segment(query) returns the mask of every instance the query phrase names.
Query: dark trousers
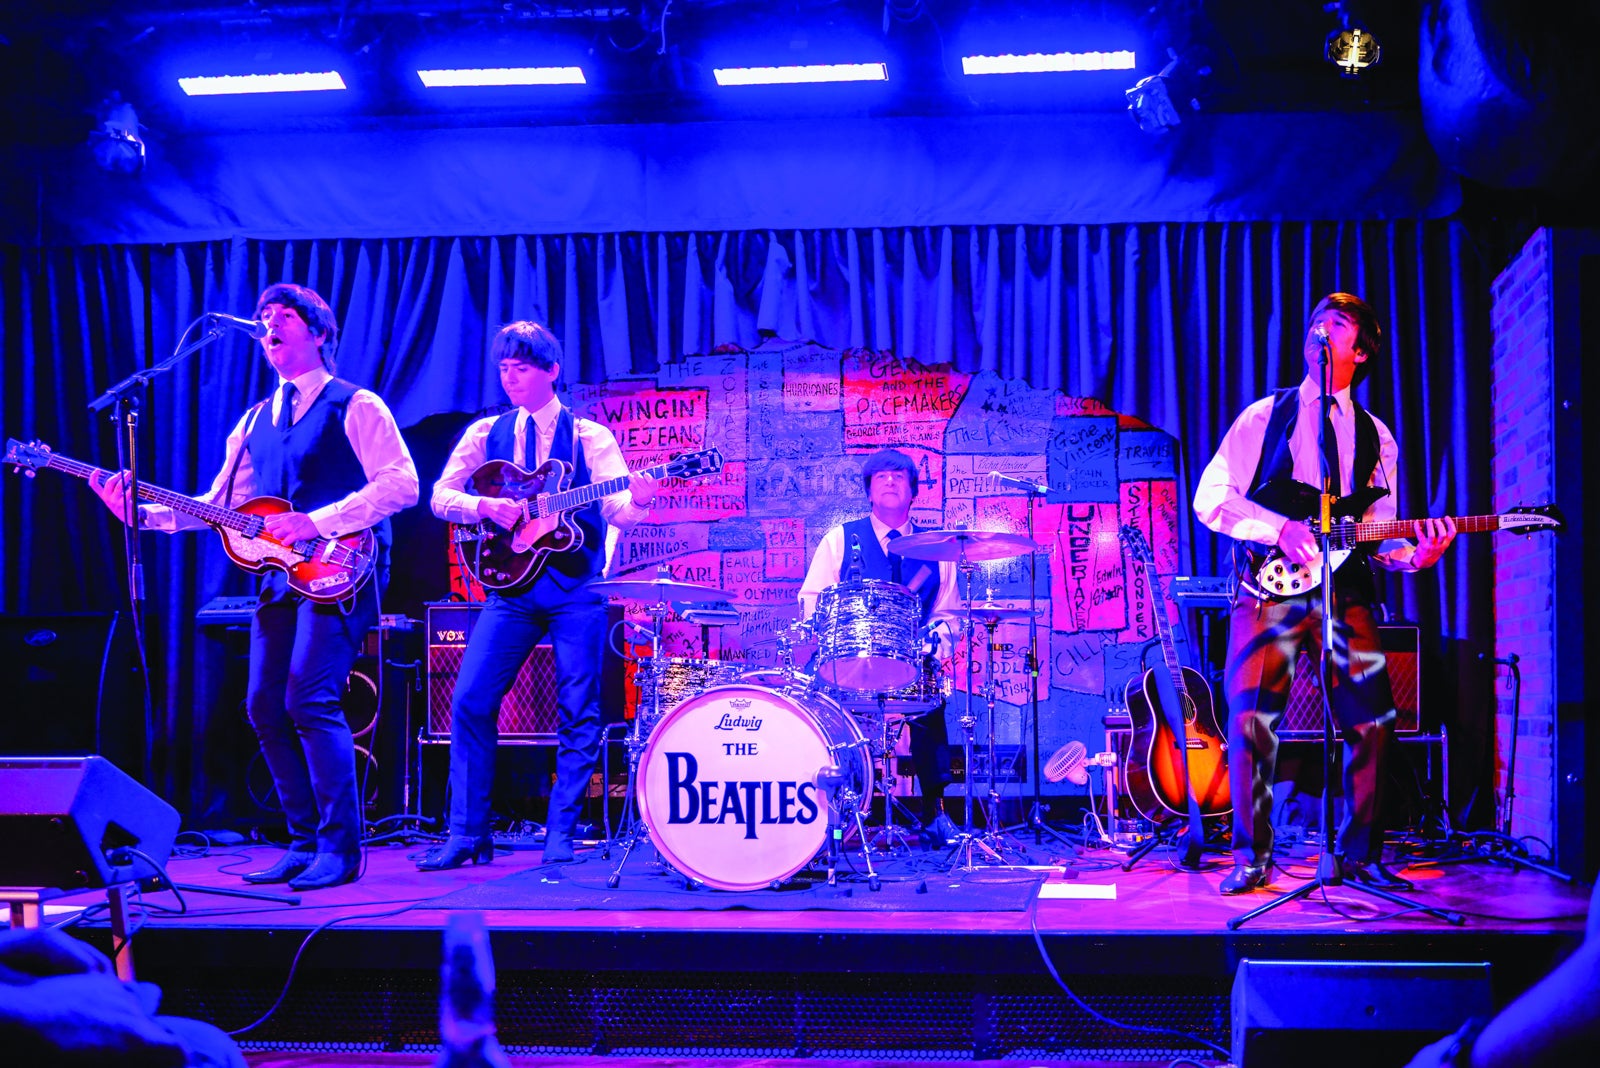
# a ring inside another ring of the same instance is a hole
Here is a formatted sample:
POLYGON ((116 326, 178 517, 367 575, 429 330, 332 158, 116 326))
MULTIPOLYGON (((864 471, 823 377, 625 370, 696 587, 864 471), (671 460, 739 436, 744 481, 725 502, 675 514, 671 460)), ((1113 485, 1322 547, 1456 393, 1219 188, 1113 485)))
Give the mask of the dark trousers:
MULTIPOLYGON (((1234 809, 1232 845, 1236 863, 1265 865, 1272 855, 1272 791, 1279 741, 1276 729, 1284 713, 1299 651, 1306 650, 1314 667, 1320 665, 1322 614, 1320 592, 1284 600, 1260 602, 1242 591, 1231 612, 1225 687, 1230 712, 1228 765, 1234 809)), ((1335 597, 1335 652, 1331 659, 1330 705, 1344 739, 1343 781, 1347 812, 1337 834, 1336 850, 1351 861, 1370 862, 1381 859, 1384 832, 1377 824, 1381 810, 1385 758, 1392 739, 1396 713, 1376 622, 1369 606, 1335 597)))
POLYGON ((921 804, 921 818, 925 824, 938 816, 941 801, 952 776, 945 705, 941 703, 937 708, 923 715, 907 720, 911 756, 918 782, 921 804))
POLYGON ((263 583, 262 602, 253 618, 246 708, 287 820, 291 850, 330 853, 350 858, 359 852, 362 832, 352 735, 342 707, 344 688, 368 632, 377 623, 379 579, 376 575, 358 593, 348 614, 338 605, 319 604, 288 592, 277 575, 263 583))
POLYGON ((600 699, 600 664, 607 612, 602 597, 583 588, 569 589, 547 570, 523 593, 507 596, 491 594, 468 640, 452 702, 449 829, 452 835, 481 836, 489 832, 490 805, 500 705, 531 650, 549 633, 555 661, 558 745, 556 778, 550 799, 547 838, 570 838, 599 753, 602 734, 600 699))

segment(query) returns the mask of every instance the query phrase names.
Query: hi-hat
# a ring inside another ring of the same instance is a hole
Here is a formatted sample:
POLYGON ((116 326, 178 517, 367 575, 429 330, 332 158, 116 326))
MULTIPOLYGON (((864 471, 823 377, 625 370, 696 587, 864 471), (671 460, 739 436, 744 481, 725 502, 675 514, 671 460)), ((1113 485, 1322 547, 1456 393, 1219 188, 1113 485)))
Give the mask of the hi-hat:
POLYGON ((919 560, 956 561, 962 559, 979 562, 1010 558, 1042 550, 1034 539, 1009 532, 949 529, 922 531, 889 541, 889 552, 919 560))
POLYGON ((586 588, 594 592, 654 603, 660 601, 703 604, 731 600, 731 593, 706 585, 683 582, 667 577, 657 577, 652 579, 604 579, 591 582, 586 588))
POLYGON ((1042 609, 1030 610, 1026 608, 1008 606, 986 602, 982 603, 961 603, 954 608, 964 620, 969 612, 975 622, 987 625, 1008 622, 1022 622, 1042 615, 1042 609))

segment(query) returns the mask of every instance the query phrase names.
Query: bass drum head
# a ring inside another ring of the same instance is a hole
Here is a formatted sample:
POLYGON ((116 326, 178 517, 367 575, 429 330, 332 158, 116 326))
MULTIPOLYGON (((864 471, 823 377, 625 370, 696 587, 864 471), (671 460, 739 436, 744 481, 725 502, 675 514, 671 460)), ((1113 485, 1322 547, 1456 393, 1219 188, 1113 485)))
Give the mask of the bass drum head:
POLYGON ((654 845, 674 868, 714 888, 737 891, 762 889, 789 878, 815 858, 825 843, 833 811, 839 820, 851 819, 870 793, 871 771, 865 738, 850 717, 821 695, 798 695, 746 684, 714 687, 678 705, 653 729, 641 760, 639 802, 654 845), (843 786, 817 782, 819 772, 837 767, 843 786))

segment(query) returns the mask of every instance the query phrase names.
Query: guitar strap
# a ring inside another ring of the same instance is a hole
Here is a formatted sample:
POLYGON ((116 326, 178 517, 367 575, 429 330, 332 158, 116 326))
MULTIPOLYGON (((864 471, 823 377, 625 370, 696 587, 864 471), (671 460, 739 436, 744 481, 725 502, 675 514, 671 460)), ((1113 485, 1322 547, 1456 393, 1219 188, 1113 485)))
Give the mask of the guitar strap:
POLYGON ((262 400, 248 413, 248 419, 244 426, 239 447, 234 457, 225 487, 223 505, 230 508, 234 505, 233 496, 235 480, 250 436, 258 419, 269 400, 262 400))

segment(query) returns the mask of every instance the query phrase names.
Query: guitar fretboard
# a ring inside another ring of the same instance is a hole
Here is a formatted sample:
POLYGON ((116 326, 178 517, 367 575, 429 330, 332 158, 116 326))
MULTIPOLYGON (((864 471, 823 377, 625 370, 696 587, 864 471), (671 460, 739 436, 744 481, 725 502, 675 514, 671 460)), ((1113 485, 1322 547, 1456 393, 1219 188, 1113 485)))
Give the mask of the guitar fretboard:
MULTIPOLYGON (((227 508, 209 504, 146 482, 139 482, 136 493, 141 500, 165 506, 200 519, 214 526, 221 526, 243 532, 250 524, 259 522, 259 518, 227 508)), ((101 470, 91 465, 53 454, 47 466, 90 482, 101 470)))
MULTIPOLYGON (((1415 536, 1415 520, 1390 520, 1335 524, 1332 534, 1334 542, 1341 546, 1349 546, 1361 542, 1410 538, 1415 536)), ((1505 519, 1499 515, 1453 517, 1459 533, 1491 532, 1499 529, 1505 519)), ((1316 530, 1320 525, 1316 519, 1306 521, 1316 530)))

